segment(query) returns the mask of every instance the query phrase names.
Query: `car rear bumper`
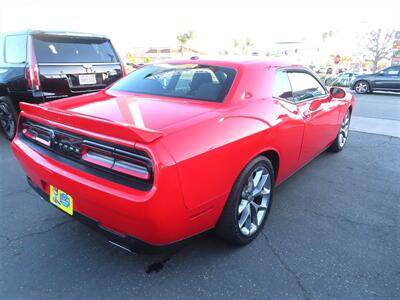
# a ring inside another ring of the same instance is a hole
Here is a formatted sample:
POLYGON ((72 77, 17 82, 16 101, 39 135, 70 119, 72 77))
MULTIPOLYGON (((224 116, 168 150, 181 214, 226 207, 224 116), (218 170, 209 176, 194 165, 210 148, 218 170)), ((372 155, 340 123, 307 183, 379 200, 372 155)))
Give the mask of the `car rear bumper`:
POLYGON ((184 204, 176 168, 172 166, 165 166, 162 171, 164 180, 157 180, 157 185, 149 191, 141 191, 106 180, 73 168, 34 150, 17 136, 12 143, 12 150, 22 166, 32 186, 45 199, 49 199, 50 184, 62 190, 73 198, 74 207, 73 216, 92 226, 103 231, 111 240, 123 245, 134 251, 136 246, 140 247, 146 244, 154 246, 163 246, 175 243, 193 236, 214 226, 217 218, 213 211, 209 209, 206 213, 189 211, 184 204))

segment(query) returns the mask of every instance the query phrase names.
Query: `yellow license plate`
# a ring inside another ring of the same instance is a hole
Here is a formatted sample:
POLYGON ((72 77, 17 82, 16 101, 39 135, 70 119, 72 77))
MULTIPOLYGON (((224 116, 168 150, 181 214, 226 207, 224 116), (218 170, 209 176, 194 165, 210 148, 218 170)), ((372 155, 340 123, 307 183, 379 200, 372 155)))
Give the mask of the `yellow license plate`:
POLYGON ((69 214, 69 215, 73 215, 73 198, 69 195, 63 191, 51 185, 50 186, 50 202, 54 205, 56 206, 63 211, 69 214))

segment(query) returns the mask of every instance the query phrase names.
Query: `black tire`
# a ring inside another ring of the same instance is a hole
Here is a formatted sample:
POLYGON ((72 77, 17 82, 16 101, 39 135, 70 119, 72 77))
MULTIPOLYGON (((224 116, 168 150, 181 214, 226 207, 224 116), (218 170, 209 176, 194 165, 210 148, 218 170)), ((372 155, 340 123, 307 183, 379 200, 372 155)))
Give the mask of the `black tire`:
POLYGON ((353 85, 354 89, 355 90, 357 94, 366 94, 371 92, 370 84, 367 81, 363 80, 359 80, 353 85))
POLYGON ((263 228, 268 217, 272 203, 273 195, 273 188, 275 177, 273 167, 269 159, 263 156, 258 156, 249 163, 243 170, 237 179, 234 185, 215 229, 216 234, 221 238, 230 243, 238 245, 244 245, 249 243, 256 238, 263 228), (247 236, 242 233, 239 227, 239 204, 242 200, 242 194, 249 181, 249 177, 260 167, 268 170, 270 178, 270 188, 268 204, 265 211, 261 224, 258 227, 255 232, 247 236))
POLYGON ((327 149, 331 152, 337 153, 338 152, 342 151, 342 150, 347 142, 348 139, 349 129, 351 118, 351 112, 349 108, 346 113, 341 124, 338 134, 332 145, 327 149), (348 128, 344 128, 345 125, 348 128), (345 137, 344 141, 343 143, 343 137, 344 139, 345 137), (344 137, 343 136, 344 134, 346 136, 344 137))
POLYGON ((15 108, 11 99, 12 98, 10 98, 6 96, 2 96, 4 97, 0 97, 0 125, 2 129, 4 134, 7 138, 7 139, 11 140, 14 138, 16 131, 18 119, 18 114, 15 108))

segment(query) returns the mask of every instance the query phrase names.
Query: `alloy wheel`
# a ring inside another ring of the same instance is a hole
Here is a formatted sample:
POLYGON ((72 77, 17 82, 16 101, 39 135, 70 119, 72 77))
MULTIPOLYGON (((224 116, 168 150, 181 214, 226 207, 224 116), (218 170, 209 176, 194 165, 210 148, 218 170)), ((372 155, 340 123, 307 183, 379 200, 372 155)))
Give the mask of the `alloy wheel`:
POLYGON ((362 94, 367 92, 368 90, 368 84, 364 82, 358 82, 355 87, 356 92, 361 93, 362 93, 362 94))
POLYGON ((267 212, 267 210, 270 204, 270 196, 272 183, 271 181, 271 177, 267 168, 263 166, 260 166, 253 171, 248 178, 248 182, 242 190, 241 199, 238 206, 238 223, 241 233, 246 236, 249 236, 255 233, 262 224, 267 212))
POLYGON ((6 135, 10 138, 14 136, 16 124, 11 111, 7 104, 3 102, 4 103, 0 103, 0 124, 2 127, 6 135))
POLYGON ((339 134, 339 145, 341 149, 343 147, 347 140, 349 130, 350 120, 350 111, 347 111, 347 112, 342 123, 339 134))

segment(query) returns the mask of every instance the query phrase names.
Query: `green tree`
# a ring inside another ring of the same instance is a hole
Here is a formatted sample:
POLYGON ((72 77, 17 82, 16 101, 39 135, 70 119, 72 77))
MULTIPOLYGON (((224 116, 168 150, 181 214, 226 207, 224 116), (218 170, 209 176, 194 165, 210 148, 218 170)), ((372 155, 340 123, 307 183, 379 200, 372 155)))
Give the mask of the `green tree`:
POLYGON ((188 43, 191 50, 192 43, 195 38, 196 37, 194 32, 191 30, 188 31, 178 35, 177 38, 179 47, 181 54, 183 56, 184 48, 188 43))
POLYGON ((130 52, 127 52, 126 54, 126 58, 127 62, 129 62, 135 64, 136 60, 135 56, 130 52))
POLYGON ((249 48, 253 46, 254 46, 254 44, 251 40, 250 37, 246 37, 246 38, 242 45, 242 50, 243 54, 248 54, 249 48))
POLYGON ((233 46, 235 54, 237 54, 237 50, 241 47, 240 46, 241 43, 239 39, 233 38, 233 46))
POLYGON ((246 37, 244 40, 233 38, 233 47, 235 50, 235 54, 237 54, 237 50, 241 49, 240 50, 242 54, 247 54, 249 50, 249 48, 253 46, 254 44, 250 38, 251 37, 246 37))

